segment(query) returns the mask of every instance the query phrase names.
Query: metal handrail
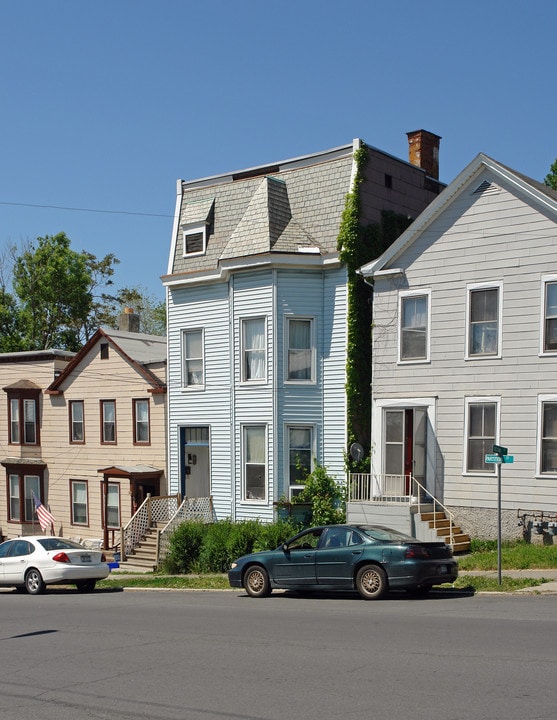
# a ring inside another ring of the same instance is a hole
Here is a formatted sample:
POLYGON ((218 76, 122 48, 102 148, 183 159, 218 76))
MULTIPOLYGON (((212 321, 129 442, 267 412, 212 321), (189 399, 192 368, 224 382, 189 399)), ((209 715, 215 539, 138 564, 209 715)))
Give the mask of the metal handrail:
POLYGON ((432 529, 437 530, 438 512, 442 512, 449 523, 449 543, 454 544, 454 533, 455 521, 453 513, 442 503, 430 493, 426 487, 411 475, 403 475, 368 473, 350 473, 347 496, 349 502, 407 503, 417 507, 419 513, 423 512, 422 505, 433 506, 433 524, 432 529))

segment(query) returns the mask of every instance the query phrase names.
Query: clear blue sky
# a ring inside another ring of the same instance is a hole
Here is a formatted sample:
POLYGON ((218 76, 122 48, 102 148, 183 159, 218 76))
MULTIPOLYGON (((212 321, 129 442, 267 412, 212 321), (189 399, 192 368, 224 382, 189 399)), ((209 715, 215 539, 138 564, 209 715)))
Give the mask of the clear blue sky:
POLYGON ((381 0, 93 0, 0 0, 0 246, 65 231, 75 250, 86 250, 100 257, 111 251, 120 259, 115 285, 140 285, 159 298, 165 297, 159 277, 166 272, 177 178, 192 179, 299 156, 348 143, 355 137, 407 160, 407 131, 423 128, 441 135, 440 179, 449 183, 480 151, 540 181, 557 157, 556 56, 557 1, 553 0, 381 0))

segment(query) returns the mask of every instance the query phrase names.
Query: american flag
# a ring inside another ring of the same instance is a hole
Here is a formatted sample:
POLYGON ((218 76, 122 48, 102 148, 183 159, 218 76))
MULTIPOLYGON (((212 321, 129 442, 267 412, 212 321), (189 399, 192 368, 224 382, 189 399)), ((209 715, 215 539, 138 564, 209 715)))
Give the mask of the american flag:
POLYGON ((35 506, 36 513, 41 527, 43 531, 47 528, 53 526, 55 521, 54 517, 51 513, 40 501, 33 492, 33 498, 35 506))

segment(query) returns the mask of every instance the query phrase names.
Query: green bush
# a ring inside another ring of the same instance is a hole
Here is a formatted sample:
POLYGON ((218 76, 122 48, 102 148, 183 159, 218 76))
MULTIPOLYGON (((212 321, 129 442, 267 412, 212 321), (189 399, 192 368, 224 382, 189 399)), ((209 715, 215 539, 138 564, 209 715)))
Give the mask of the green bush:
POLYGON ((274 550, 291 537, 301 530, 301 526, 290 520, 279 520, 271 524, 260 525, 259 531, 259 535, 254 545, 253 551, 274 550))
POLYGON ((326 468, 317 462, 312 472, 303 480, 304 489, 293 498, 293 503, 309 503, 311 507, 311 523, 316 526, 323 525, 344 523, 346 519, 345 488, 341 485, 328 473, 326 468))
POLYGON ((171 574, 179 574, 192 572, 195 568, 197 564, 199 555, 207 532, 207 525, 201 522, 185 522, 177 527, 171 536, 169 541, 170 547, 162 568, 164 572, 171 574))
POLYGON ((235 523, 230 520, 224 520, 215 523, 205 524, 198 522, 186 522, 180 525, 171 536, 169 552, 161 568, 163 572, 171 574, 204 573, 224 573, 229 569, 231 562, 243 555, 262 550, 274 549, 299 531, 300 527, 291 521, 279 521, 268 525, 257 520, 242 521, 235 523))

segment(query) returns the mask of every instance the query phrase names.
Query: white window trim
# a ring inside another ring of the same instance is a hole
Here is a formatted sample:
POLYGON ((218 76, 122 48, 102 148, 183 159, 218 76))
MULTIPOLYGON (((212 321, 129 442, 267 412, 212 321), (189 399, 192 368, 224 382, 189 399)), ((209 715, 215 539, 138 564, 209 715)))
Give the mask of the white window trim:
POLYGON ((240 505, 249 505, 268 506, 270 501, 269 498, 269 459, 268 434, 268 425, 265 423, 255 423, 242 423, 240 426, 241 450, 241 474, 242 480, 240 505), (265 499, 247 498, 246 485, 246 465, 245 430, 249 428, 264 428, 265 438, 265 499))
POLYGON ((206 223, 193 223, 181 226, 182 232, 182 244, 183 242, 182 257, 187 258, 201 256, 206 254, 207 234, 207 227, 206 223), (186 253, 186 242, 187 236, 202 233, 203 239, 203 246, 201 251, 186 253))
POLYGON ((431 289, 419 289, 399 292, 398 305, 398 345, 397 352, 398 364, 405 365, 430 363, 431 329, 431 289), (403 300, 410 297, 423 297, 424 295, 427 299, 426 354, 425 358, 408 359, 408 360, 402 358, 402 312, 403 300))
POLYGON ((316 451, 317 429, 316 425, 312 423, 306 423, 302 422, 296 423, 291 422, 284 425, 283 429, 284 445, 284 469, 283 476, 289 481, 284 483, 284 491, 287 491, 289 500, 298 492, 302 490, 305 486, 301 484, 290 484, 290 478, 289 474, 290 466, 290 452, 289 433, 290 429, 299 429, 310 430, 311 434, 310 457, 310 472, 312 472, 315 466, 316 451))
POLYGON ((267 317, 264 315, 256 315, 254 316, 248 316, 240 318, 240 380, 241 384, 247 386, 262 385, 268 383, 268 350, 267 317), (263 328, 265 361, 265 370, 263 378, 249 379, 245 379, 245 372, 244 353, 245 349, 244 344, 244 323, 251 320, 263 320, 263 328))
POLYGON ((557 395, 551 395, 539 395, 538 398, 537 421, 536 440, 536 478, 548 478, 557 477, 557 473, 542 473, 541 466, 542 437, 543 419, 543 405, 547 402, 557 403, 557 395))
POLYGON ((557 355, 557 351, 545 351, 545 329, 546 297, 546 284, 554 282, 557 282, 557 275, 553 274, 542 276, 541 280, 540 303, 540 311, 539 354, 540 357, 554 357, 557 355))
POLYGON ((465 360, 476 361, 481 361, 498 359, 502 359, 502 332, 503 288, 503 283, 499 281, 491 282, 467 284, 466 289, 466 311, 465 320, 466 324, 465 341, 465 360), (498 289, 498 317, 497 321, 498 325, 497 340, 497 353, 489 355, 471 355, 469 351, 470 337, 470 302, 471 292, 477 290, 486 290, 489 289, 498 289))
POLYGON ((285 314, 284 331, 284 384, 295 385, 317 385, 316 360, 316 320, 314 316, 299 315, 291 314, 285 314), (311 351, 310 379, 291 379, 288 377, 289 369, 289 324, 291 320, 309 321, 311 324, 310 338, 311 344, 310 352, 311 351))
POLYGON ((486 404, 490 403, 496 405, 495 434, 494 444, 500 444, 500 426, 501 400, 501 396, 470 396, 464 398, 465 403, 464 412, 463 454, 462 458, 463 462, 463 476, 476 477, 490 477, 496 475, 496 465, 494 462, 492 471, 471 471, 467 470, 468 448, 469 412, 469 406, 472 404, 486 404))
POLYGON ((201 327, 194 327, 190 328, 183 328, 181 331, 181 387, 183 391, 192 392, 197 392, 205 390, 206 378, 205 349, 205 330, 201 327), (203 383, 199 384, 188 384, 187 380, 186 365, 186 354, 185 342, 186 334, 196 332, 201 332, 201 354, 203 378, 203 383))

